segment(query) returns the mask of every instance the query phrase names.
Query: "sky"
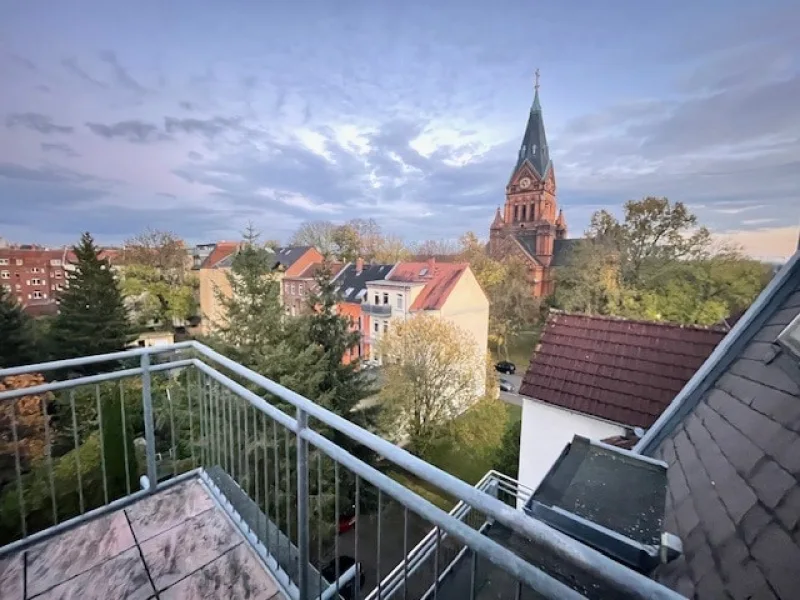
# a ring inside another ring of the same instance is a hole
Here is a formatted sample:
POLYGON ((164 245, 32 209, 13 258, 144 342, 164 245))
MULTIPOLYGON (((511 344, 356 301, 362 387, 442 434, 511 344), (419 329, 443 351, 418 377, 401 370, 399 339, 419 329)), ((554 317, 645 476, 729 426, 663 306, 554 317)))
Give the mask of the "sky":
POLYGON ((236 0, 103 1, 42 2, 35 0, 4 0, 0 5, 0 237, 19 243, 70 244, 86 229, 102 244, 116 244, 148 228, 171 230, 193 243, 237 238, 250 221, 266 238, 287 240, 303 220, 373 218, 387 231, 409 240, 454 239, 469 229, 486 238, 496 207, 502 205, 532 100, 535 68, 541 71, 540 95, 561 204, 573 238, 582 235, 593 212, 605 207, 619 215, 624 201, 654 194, 687 203, 703 224, 761 258, 786 258, 797 245, 800 218, 800 6, 795 0, 649 2, 612 0, 551 3, 463 0, 241 2, 236 0))

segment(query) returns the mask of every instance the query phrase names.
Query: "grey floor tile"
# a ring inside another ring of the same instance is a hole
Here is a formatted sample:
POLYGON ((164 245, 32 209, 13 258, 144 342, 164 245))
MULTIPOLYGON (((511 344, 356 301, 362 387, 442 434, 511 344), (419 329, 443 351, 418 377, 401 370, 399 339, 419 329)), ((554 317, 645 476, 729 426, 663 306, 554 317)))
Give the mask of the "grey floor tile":
POLYGON ((122 510, 91 521, 52 539, 34 546, 27 551, 27 590, 29 596, 37 594, 119 555, 135 545, 126 517, 122 510))
POLYGON ((20 552, 6 558, 0 559, 0 599, 5 600, 22 600, 24 596, 24 553, 20 552))
POLYGON ((49 590, 40 596, 36 596, 36 600, 119 600, 123 599, 136 600, 143 600, 153 597, 154 589, 147 574, 138 549, 134 547, 112 559, 105 562, 49 590))
POLYGON ((162 600, 187 600, 219 598, 249 600, 269 600, 281 598, 276 583, 264 569, 261 562, 256 558, 247 544, 243 543, 159 594, 162 600))
POLYGON ((162 590, 199 568, 209 563, 237 544, 242 543, 242 538, 219 509, 214 508, 195 516, 172 528, 140 544, 145 561, 157 589, 162 590))
POLYGON ((126 510, 138 542, 141 543, 190 518, 213 507, 214 503, 198 480, 191 480, 159 493, 138 502, 126 510))

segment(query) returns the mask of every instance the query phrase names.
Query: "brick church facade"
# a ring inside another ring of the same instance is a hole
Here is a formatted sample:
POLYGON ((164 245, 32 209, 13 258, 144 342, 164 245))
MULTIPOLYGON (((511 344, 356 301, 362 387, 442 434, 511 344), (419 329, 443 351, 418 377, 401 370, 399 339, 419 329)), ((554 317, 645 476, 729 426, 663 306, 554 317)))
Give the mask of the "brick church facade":
POLYGON ((529 268, 529 278, 533 297, 543 297, 552 294, 554 287, 553 270, 563 259, 572 240, 567 240, 567 226, 563 213, 558 207, 556 195, 556 176, 549 153, 539 95, 538 72, 534 99, 514 170, 506 187, 506 198, 503 210, 498 208, 490 230, 489 253, 496 257, 514 255, 525 261, 529 268))

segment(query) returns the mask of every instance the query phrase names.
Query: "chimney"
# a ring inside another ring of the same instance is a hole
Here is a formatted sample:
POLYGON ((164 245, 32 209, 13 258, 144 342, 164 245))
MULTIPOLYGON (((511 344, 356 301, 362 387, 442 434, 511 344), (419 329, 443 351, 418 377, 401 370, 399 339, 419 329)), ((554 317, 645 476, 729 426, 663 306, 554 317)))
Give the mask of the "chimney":
POLYGON ((356 261, 356 275, 360 274, 363 270, 364 264, 363 258, 359 257, 358 257, 356 261))
POLYGON ((431 277, 433 275, 436 263, 435 258, 436 257, 430 257, 427 262, 428 264, 428 273, 431 277))

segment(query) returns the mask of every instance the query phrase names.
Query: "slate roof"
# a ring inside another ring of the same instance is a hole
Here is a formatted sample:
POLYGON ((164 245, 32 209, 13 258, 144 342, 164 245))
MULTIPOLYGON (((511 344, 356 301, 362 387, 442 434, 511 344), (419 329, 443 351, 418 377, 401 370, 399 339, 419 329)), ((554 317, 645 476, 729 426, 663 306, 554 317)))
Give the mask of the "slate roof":
POLYGON ((439 263, 434 260, 424 262, 405 262, 399 263, 387 279, 391 281, 399 281, 417 283, 424 283, 425 285, 409 308, 410 311, 429 310, 437 310, 441 309, 460 278, 469 266, 465 263, 439 263))
POLYGON ((778 335, 800 312, 800 251, 781 270, 634 450, 661 459, 669 465, 665 529, 680 536, 685 551, 681 558, 658 569, 655 578, 690 598, 794 598, 800 588, 800 401, 800 365, 773 343, 778 335))
POLYGON ((345 267, 339 274, 336 280, 339 285, 340 294, 343 302, 358 303, 362 302, 367 283, 371 281, 382 280, 390 273, 394 265, 388 264, 365 264, 359 274, 354 263, 349 263, 345 267))
POLYGON ((534 99, 525 132, 522 140, 514 173, 517 173, 524 162, 528 162, 542 179, 546 176, 550 163, 549 151, 545 131, 542 111, 537 88, 534 99))
POLYGON ((573 239, 558 239, 554 240, 553 256, 550 265, 552 267, 567 266, 570 262, 572 253, 577 249, 584 240, 580 238, 573 239))
POLYGON ((550 311, 539 345, 534 352, 520 388, 520 394, 554 405, 633 427, 649 427, 662 412, 724 337, 727 329, 690 326, 550 311))

